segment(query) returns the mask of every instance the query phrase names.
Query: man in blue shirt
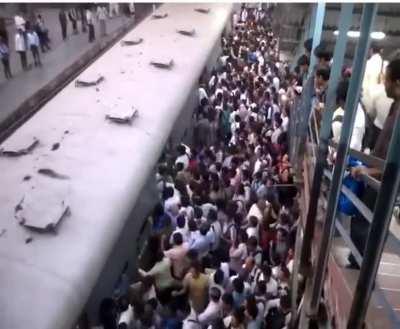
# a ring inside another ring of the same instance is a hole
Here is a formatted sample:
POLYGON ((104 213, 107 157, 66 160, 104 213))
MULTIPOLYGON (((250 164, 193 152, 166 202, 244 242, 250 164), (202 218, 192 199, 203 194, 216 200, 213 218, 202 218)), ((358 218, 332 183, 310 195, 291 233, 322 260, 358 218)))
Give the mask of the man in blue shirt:
POLYGON ((191 241, 189 248, 197 251, 200 259, 208 254, 212 245, 213 241, 213 240, 212 236, 207 234, 209 230, 210 227, 208 223, 205 223, 201 224, 200 229, 199 228, 200 233, 197 239, 191 241))

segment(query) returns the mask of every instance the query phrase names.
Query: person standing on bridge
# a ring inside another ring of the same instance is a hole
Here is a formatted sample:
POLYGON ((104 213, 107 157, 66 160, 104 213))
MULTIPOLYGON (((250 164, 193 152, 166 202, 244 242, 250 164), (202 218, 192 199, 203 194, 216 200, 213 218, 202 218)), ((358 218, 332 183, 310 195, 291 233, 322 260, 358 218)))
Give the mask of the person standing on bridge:
POLYGON ((0 38, 0 58, 3 64, 4 70, 4 72, 6 79, 11 79, 12 77, 9 61, 9 49, 5 42, 4 38, 1 35, 0 38))
POLYGON ((59 19, 61 27, 62 35, 62 39, 65 40, 66 40, 67 36, 67 16, 64 10, 65 9, 61 9, 59 15, 59 19))

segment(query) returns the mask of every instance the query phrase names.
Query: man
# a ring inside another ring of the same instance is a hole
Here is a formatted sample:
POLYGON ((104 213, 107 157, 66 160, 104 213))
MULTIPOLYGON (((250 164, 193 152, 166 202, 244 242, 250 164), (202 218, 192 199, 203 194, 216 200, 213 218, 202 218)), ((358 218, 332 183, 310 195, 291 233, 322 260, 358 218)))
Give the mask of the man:
POLYGON ((68 17, 71 22, 73 31, 73 34, 78 34, 77 22, 78 18, 78 14, 75 8, 72 8, 68 13, 68 17))
POLYGON ((299 73, 298 86, 303 86, 303 84, 307 75, 309 69, 310 61, 308 56, 304 54, 298 59, 297 64, 299 68, 300 72, 299 73))
POLYGON ((184 215, 182 214, 181 214, 177 216, 176 220, 177 226, 175 230, 171 235, 170 240, 170 244, 173 244, 174 238, 173 238, 175 233, 177 233, 181 234, 183 242, 188 242, 189 238, 189 232, 187 227, 186 226, 186 219, 184 215))
POLYGON ((91 8, 87 8, 85 12, 85 15, 87 24, 89 31, 88 35, 89 39, 89 43, 93 42, 95 39, 94 21, 93 15, 91 10, 89 9, 91 8))
POLYGON ((37 34, 33 29, 29 29, 27 33, 27 36, 28 46, 31 50, 34 61, 34 65, 37 66, 42 66, 42 65, 39 52, 40 43, 39 38, 37 34))
MULTIPOLYGON (((336 102, 338 106, 333 115, 332 124, 331 123, 333 136, 332 139, 335 143, 339 143, 344 114, 344 106, 346 101, 349 84, 349 81, 346 79, 340 82, 339 82, 336 93, 336 102)), ((361 151, 365 130, 365 115, 363 109, 359 103, 356 110, 356 114, 350 145, 350 147, 358 151, 361 151)))
POLYGON ((16 52, 20 55, 21 65, 23 70, 26 71, 28 70, 27 58, 26 53, 27 49, 27 45, 25 39, 24 32, 20 29, 16 32, 15 39, 15 48, 16 52))
MULTIPOLYGON (((312 104, 307 103, 309 99, 310 101, 315 93, 314 79, 315 75, 317 69, 325 67, 326 68, 330 66, 330 61, 332 57, 332 52, 329 51, 326 42, 321 42, 314 50, 314 55, 316 56, 317 60, 316 66, 312 68, 312 73, 308 76, 307 81, 303 84, 302 98, 300 104, 299 112, 300 118, 300 131, 303 136, 308 132, 307 126, 308 128, 309 119, 312 108, 312 104)), ((301 142, 300 147, 302 147, 306 144, 302 143, 301 142)))
POLYGON ((186 275, 183 281, 183 288, 179 291, 172 292, 173 296, 178 296, 187 293, 190 302, 195 312, 198 314, 202 313, 205 309, 207 304, 209 281, 207 274, 202 273, 202 268, 200 262, 197 260, 193 260, 191 264, 189 272, 186 275))
POLYGON ((206 308, 198 317, 198 321, 204 326, 206 326, 210 324, 215 320, 221 317, 222 313, 222 307, 220 299, 221 297, 221 293, 219 289, 213 286, 210 290, 210 297, 209 295, 210 300, 206 308))
POLYGON ((4 38, 1 35, 0 38, 0 58, 2 62, 6 79, 11 79, 12 77, 9 61, 9 49, 5 42, 4 38))
POLYGON ((207 234, 209 230, 210 226, 208 223, 205 223, 201 224, 200 229, 199 228, 200 233, 195 240, 192 240, 190 244, 190 249, 193 249, 197 251, 199 256, 199 259, 201 259, 207 255, 210 250, 212 243, 211 239, 207 234))
POLYGON ((98 6, 97 9, 97 15, 100 25, 100 36, 102 36, 102 37, 106 35, 106 27, 107 11, 105 6, 98 6))
POLYGON ((265 323, 267 328, 278 329, 282 328, 289 324, 291 315, 290 313, 291 305, 290 296, 285 295, 278 298, 269 300, 266 304, 265 308, 264 315, 266 319, 265 323))
POLYGON ((231 322, 232 316, 232 314, 234 310, 234 301, 233 297, 231 293, 224 293, 222 296, 221 300, 222 304, 222 312, 223 320, 226 328, 227 327, 228 328, 231 322))
POLYGON ((175 161, 175 164, 180 163, 184 164, 183 165, 183 169, 186 170, 188 167, 190 158, 189 157, 186 147, 182 144, 181 144, 177 146, 177 150, 178 156, 175 161))
MULTIPOLYGON (((389 63, 386 69, 385 81, 384 83, 387 96, 394 100, 391 107, 382 130, 379 135, 373 151, 372 155, 382 159, 386 158, 388 149, 392 136, 392 132, 397 121, 400 108, 400 59, 395 59, 389 63)), ((370 225, 368 221, 359 213, 353 218, 352 217, 350 234, 353 242, 356 246, 359 252, 363 255, 364 250, 369 231, 370 225)), ((364 166, 360 166, 352 168, 352 174, 356 179, 363 175, 380 176, 382 172, 378 169, 373 167, 369 168, 364 166)), ((368 187, 362 197, 363 202, 371 209, 374 209, 376 199, 377 195, 375 191, 368 187)), ((349 256, 349 268, 360 268, 352 255, 349 256)))
POLYGON ((66 40, 67 36, 67 16, 64 10, 65 9, 61 9, 59 13, 59 20, 61 28, 62 34, 62 39, 65 40, 66 40))
POLYGON ((173 234, 173 242, 174 246, 171 249, 164 251, 164 255, 170 259, 172 263, 172 273, 174 277, 178 280, 182 280, 184 276, 188 266, 187 262, 186 255, 189 250, 188 242, 183 242, 183 238, 181 233, 178 232, 173 234))
POLYGON ((383 79, 383 75, 387 62, 382 59, 382 47, 375 43, 371 47, 371 55, 368 61, 367 60, 362 86, 362 101, 366 114, 366 119, 367 127, 365 137, 363 143, 363 147, 367 149, 367 153, 374 148, 378 136, 383 127, 386 118, 389 112, 393 100, 386 95, 383 79))

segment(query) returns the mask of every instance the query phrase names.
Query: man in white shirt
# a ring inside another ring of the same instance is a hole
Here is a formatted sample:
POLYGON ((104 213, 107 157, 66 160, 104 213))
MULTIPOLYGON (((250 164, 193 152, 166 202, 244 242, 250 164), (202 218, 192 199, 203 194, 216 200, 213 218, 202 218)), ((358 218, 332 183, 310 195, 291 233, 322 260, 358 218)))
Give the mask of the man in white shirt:
POLYGON ((175 161, 175 166, 177 163, 181 163, 183 164, 183 168, 185 171, 188 167, 189 163, 189 156, 188 154, 185 146, 181 144, 182 145, 178 145, 177 148, 178 156, 175 161))
POLYGON ((16 52, 20 55, 21 65, 24 71, 28 70, 27 55, 26 57, 27 46, 23 30, 19 29, 16 34, 15 37, 15 48, 16 52))
POLYGON ((171 235, 170 240, 170 244, 173 244, 173 237, 175 233, 180 233, 182 236, 183 242, 188 242, 189 238, 189 232, 188 230, 185 216, 180 212, 180 215, 176 218, 176 222, 177 226, 175 230, 171 235))
POLYGON ((221 293, 219 289, 215 287, 213 287, 210 291, 210 300, 207 307, 206 308, 198 317, 198 321, 204 326, 210 325, 212 321, 217 319, 222 316, 222 307, 220 299, 221 297, 221 293))
MULTIPOLYGON (((336 94, 337 102, 339 107, 334 113, 332 121, 332 130, 333 138, 332 138, 335 143, 339 142, 342 125, 343 124, 344 110, 343 110, 347 95, 349 84, 349 80, 342 80, 338 85, 336 94)), ((363 139, 365 132, 365 115, 363 110, 360 104, 358 104, 356 112, 356 116, 353 129, 350 145, 351 148, 361 152, 363 139)))
POLYGON ((88 38, 89 36, 89 41, 90 43, 94 41, 95 39, 94 19, 93 16, 92 11, 89 9, 87 9, 85 13, 86 17, 87 24, 89 29, 88 38))

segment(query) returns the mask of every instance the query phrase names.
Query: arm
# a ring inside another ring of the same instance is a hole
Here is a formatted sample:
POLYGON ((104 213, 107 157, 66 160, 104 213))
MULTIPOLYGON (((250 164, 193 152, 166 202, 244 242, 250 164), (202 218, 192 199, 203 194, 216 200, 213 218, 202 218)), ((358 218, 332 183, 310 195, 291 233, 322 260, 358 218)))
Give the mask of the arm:
POLYGON ((351 175, 355 178, 360 180, 362 175, 368 175, 374 177, 379 177, 382 173, 379 169, 375 168, 371 168, 363 166, 359 166, 351 168, 351 175))
POLYGON ((176 296, 184 294, 188 291, 190 277, 189 279, 190 272, 189 274, 188 272, 184 278, 182 288, 180 290, 174 291, 172 293, 173 296, 176 296))
POLYGON ((264 316, 265 318, 268 314, 270 310, 270 309, 274 308, 278 308, 280 304, 280 300, 278 297, 277 299, 269 300, 266 304, 264 314, 264 316))

